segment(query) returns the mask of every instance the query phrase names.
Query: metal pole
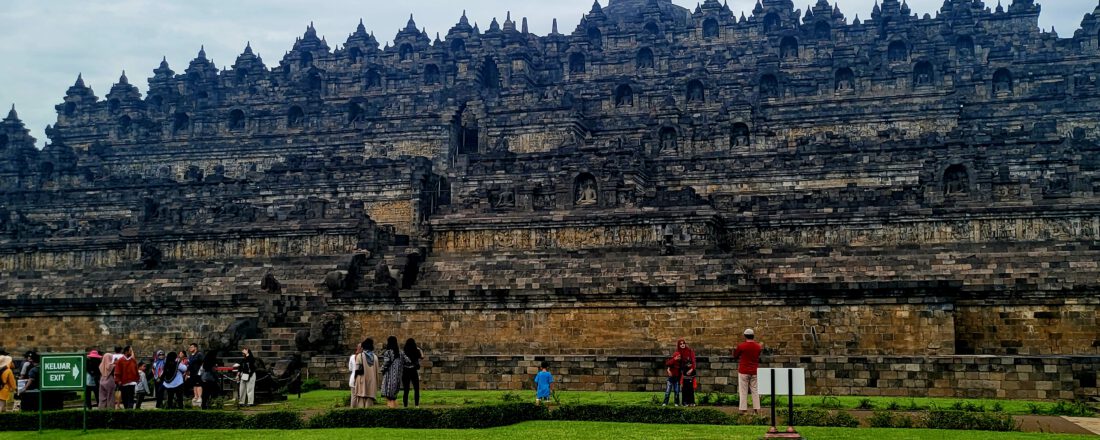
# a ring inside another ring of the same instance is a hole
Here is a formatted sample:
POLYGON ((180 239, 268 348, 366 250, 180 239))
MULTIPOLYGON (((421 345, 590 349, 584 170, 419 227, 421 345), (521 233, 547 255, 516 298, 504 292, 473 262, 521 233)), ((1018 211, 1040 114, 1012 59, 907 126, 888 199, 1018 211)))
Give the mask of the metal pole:
POLYGON ((789 415, 788 426, 791 427, 795 426, 795 416, 793 410, 793 368, 788 369, 788 391, 789 411, 789 415))
POLYGON ((777 427, 776 414, 776 379, 775 370, 774 368, 770 370, 771 378, 771 413, 772 425, 773 431, 777 427))

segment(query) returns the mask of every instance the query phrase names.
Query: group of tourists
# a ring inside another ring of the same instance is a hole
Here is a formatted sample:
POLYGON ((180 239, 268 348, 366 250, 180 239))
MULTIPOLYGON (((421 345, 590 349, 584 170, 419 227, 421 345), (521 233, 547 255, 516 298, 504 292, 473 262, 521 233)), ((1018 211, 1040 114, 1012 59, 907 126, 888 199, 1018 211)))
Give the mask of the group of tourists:
POLYGON ((419 369, 423 354, 413 338, 407 339, 403 349, 399 346, 397 336, 388 336, 380 358, 376 352, 373 338, 367 338, 355 347, 355 352, 349 358, 348 367, 350 372, 349 383, 351 390, 351 408, 364 408, 373 406, 376 402, 379 388, 388 408, 396 408, 398 390, 403 389, 403 406, 408 407, 410 386, 414 391, 414 405, 419 408, 420 398, 420 390, 419 369), (379 376, 381 376, 381 387, 379 387, 379 376))
MULTIPOLYGON (((685 339, 678 339, 674 353, 665 361, 667 381, 664 399, 662 406, 668 405, 671 394, 675 406, 696 406, 694 393, 698 386, 696 357, 693 349, 689 347, 685 339)), ((738 379, 739 409, 742 413, 747 412, 750 397, 753 411, 757 412, 761 409, 757 378, 762 346, 759 342, 755 341, 755 331, 750 328, 743 332, 744 341, 730 351, 731 356, 738 362, 738 379)))

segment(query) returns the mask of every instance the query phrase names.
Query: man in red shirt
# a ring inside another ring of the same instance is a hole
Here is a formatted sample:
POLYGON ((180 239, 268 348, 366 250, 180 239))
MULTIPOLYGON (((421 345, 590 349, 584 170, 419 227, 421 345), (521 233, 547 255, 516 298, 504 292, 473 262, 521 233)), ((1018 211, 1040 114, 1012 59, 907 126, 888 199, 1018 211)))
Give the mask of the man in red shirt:
POLYGON ((746 413, 749 394, 751 392, 754 413, 758 413, 760 409, 760 401, 757 376, 762 348, 762 345, 754 340, 755 336, 753 329, 745 329, 744 334, 745 341, 731 351, 732 358, 739 363, 738 374, 739 408, 741 413, 746 413))

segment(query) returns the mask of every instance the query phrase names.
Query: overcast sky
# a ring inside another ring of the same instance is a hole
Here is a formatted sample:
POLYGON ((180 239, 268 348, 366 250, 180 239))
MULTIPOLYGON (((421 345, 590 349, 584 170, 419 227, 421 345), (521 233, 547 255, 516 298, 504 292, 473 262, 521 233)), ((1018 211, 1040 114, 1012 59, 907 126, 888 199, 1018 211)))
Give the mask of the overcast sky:
MULTIPOLYGON (((0 28, 4 35, 0 50, 0 105, 7 109, 13 102, 41 148, 45 140, 43 127, 56 121, 54 106, 59 103, 79 72, 98 97, 103 98, 124 69, 131 82, 144 92, 153 69, 164 55, 178 74, 197 53, 201 44, 219 67, 231 65, 248 40, 270 68, 275 65, 311 21, 334 49, 354 30, 360 17, 383 45, 403 27, 412 12, 419 27, 426 28, 430 36, 446 34, 466 9, 469 19, 485 30, 494 16, 502 22, 508 10, 515 21, 528 16, 530 30, 543 36, 549 32, 553 18, 558 18, 561 32, 570 33, 592 5, 592 0, 407 0, 403 1, 351 0, 4 0, 0 12, 0 28)), ((1039 24, 1048 31, 1053 25, 1063 38, 1070 37, 1079 26, 1083 16, 1096 8, 1097 0, 1039 0, 1044 10, 1039 24)), ((840 7, 850 21, 856 16, 867 20, 875 0, 840 0, 840 7)), ((908 0, 913 13, 936 15, 944 0, 908 0)), ((733 13, 750 12, 756 0, 728 0, 733 13)), ((694 9, 697 0, 673 0, 677 4, 694 9)), ((796 7, 803 9, 817 0, 795 0, 796 7)), ((986 0, 987 5, 996 6, 996 0, 986 0)), ((1003 0, 1006 7, 1013 0, 1003 0)))

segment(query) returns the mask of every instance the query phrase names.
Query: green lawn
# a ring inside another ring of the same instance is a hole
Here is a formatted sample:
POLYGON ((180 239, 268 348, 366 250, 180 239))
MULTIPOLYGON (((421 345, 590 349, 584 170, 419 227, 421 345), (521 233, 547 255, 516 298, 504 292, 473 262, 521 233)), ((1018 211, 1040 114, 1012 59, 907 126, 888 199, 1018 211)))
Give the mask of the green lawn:
MULTIPOLYGON (((934 407, 948 409, 960 402, 971 405, 984 407, 986 411, 992 411, 995 405, 1000 404, 1003 412, 1016 415, 1031 414, 1031 404, 1045 411, 1055 403, 1008 400, 938 398, 848 397, 796 396, 795 401, 796 406, 822 406, 832 409, 856 409, 864 399, 870 399, 874 409, 886 409, 892 403, 896 403, 900 410, 920 409, 925 410, 934 407)), ((421 406, 457 406, 504 402, 508 399, 518 399, 522 401, 534 401, 533 391, 423 391, 421 397, 421 406)), ((663 400, 663 393, 641 392, 610 392, 556 391, 557 396, 561 404, 653 404, 655 398, 663 400)), ((286 403, 261 406, 262 409, 322 410, 343 406, 349 391, 333 390, 319 390, 303 394, 302 399, 290 395, 286 403)), ((786 398, 781 398, 779 402, 785 406, 786 398)))
MULTIPOLYGON (((541 421, 524 423, 507 427, 479 430, 432 430, 358 429, 284 431, 260 430, 219 430, 131 431, 95 431, 85 435, 77 431, 48 431, 43 435, 33 432, 5 433, 5 439, 53 439, 110 440, 130 438, 147 438, 151 435, 162 438, 176 438, 192 440, 268 440, 274 438, 314 439, 321 440, 383 438, 390 440, 435 438, 480 440, 530 438, 577 439, 650 439, 655 438, 688 439, 755 440, 762 436, 764 428, 735 426, 665 425, 541 421)), ((802 433, 812 440, 875 440, 886 439, 895 440, 918 439, 941 440, 1092 440, 1096 437, 1043 434, 924 430, 816 428, 803 428, 802 433)))

